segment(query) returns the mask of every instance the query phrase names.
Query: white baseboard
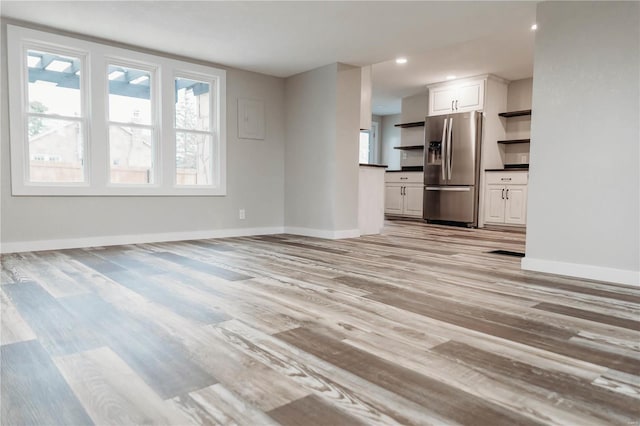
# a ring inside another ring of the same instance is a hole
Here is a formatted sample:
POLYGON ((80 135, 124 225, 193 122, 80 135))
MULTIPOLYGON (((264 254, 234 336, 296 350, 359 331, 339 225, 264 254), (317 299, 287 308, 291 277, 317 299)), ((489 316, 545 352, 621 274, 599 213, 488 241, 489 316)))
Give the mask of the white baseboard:
POLYGON ((297 235, 314 237, 326 239, 336 239, 355 238, 360 237, 361 234, 359 229, 341 230, 326 230, 309 228, 295 227, 288 227, 288 226, 284 228, 285 233, 297 235))
POLYGON ((521 260, 521 268, 525 270, 548 273, 567 276, 629 285, 640 286, 640 272, 636 271, 611 268, 590 265, 561 262, 526 257, 521 260))
POLYGON ((230 237, 261 235, 279 234, 283 233, 284 227, 264 227, 262 228, 246 228, 180 232, 127 235, 105 236, 64 239, 31 241, 5 242, 0 243, 0 253, 7 253, 64 249, 90 247, 161 242, 230 237))

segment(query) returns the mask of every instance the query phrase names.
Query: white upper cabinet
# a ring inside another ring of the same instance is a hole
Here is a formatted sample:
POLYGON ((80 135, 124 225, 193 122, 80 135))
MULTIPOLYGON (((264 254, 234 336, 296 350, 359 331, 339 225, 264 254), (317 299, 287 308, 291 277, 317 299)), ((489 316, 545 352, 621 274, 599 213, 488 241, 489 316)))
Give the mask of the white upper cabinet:
POLYGON ((484 106, 484 80, 477 80, 466 83, 458 89, 456 102, 455 104, 456 112, 463 112, 471 110, 481 110, 484 106))
POLYGON ((485 79, 473 79, 475 80, 457 81, 449 83, 440 83, 429 87, 429 106, 428 115, 431 116, 470 111, 477 110, 483 110, 484 105, 485 79))

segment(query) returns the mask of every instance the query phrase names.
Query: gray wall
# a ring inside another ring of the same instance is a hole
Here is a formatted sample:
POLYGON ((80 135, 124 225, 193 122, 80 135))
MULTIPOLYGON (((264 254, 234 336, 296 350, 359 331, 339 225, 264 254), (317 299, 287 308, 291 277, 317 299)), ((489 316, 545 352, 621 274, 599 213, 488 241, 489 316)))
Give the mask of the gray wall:
POLYGON ((393 126, 401 122, 401 114, 396 114, 394 115, 390 115, 382 116, 381 149, 381 163, 389 166, 387 170, 399 170, 401 166, 401 151, 393 148, 395 146, 400 146, 401 133, 400 128, 393 126))
POLYGON ((529 188, 526 256, 522 266, 531 269, 551 271, 555 267, 557 272, 590 277, 637 284, 640 267, 640 169, 639 165, 640 69, 639 2, 544 2, 538 4, 535 49, 530 183, 529 188))
POLYGON ((361 68, 342 64, 338 64, 338 69, 336 87, 337 87, 336 130, 335 143, 336 147, 335 160, 335 167, 332 174, 333 179, 334 209, 334 231, 353 231, 358 232, 358 226, 359 160, 359 126, 361 91, 361 68))
POLYGON ((335 144, 330 142, 335 139, 336 95, 336 84, 337 64, 333 64, 287 78, 285 84, 286 113, 285 117, 286 129, 285 174, 285 222, 287 226, 322 229, 331 229, 333 224, 331 215, 326 214, 326 207, 332 207, 331 178, 327 165, 335 155, 335 144))
POLYGON ((285 175, 285 223, 286 227, 313 230, 337 231, 357 229, 359 113, 360 105, 360 69, 340 64, 332 64, 287 78, 285 84, 286 126, 285 175))
POLYGON ((222 197, 11 197, 9 150, 6 43, 6 22, 2 21, 2 54, 0 67, 2 98, 0 106, 1 112, 1 213, 0 230, 3 242, 49 240, 154 233, 162 233, 262 227, 283 227, 284 212, 284 79, 233 69, 227 69, 227 156, 228 196, 222 197), (237 98, 263 99, 265 103, 266 125, 266 137, 264 141, 237 139, 237 98), (246 208, 246 220, 238 220, 239 208, 246 208))
MULTIPOLYGON (((514 111, 531 109, 532 103, 532 92, 533 78, 528 78, 510 82, 507 91, 507 102, 506 111, 514 111)), ((506 132, 505 139, 525 139, 530 138, 531 126, 531 116, 520 116, 506 119, 502 119, 506 126, 506 132)), ((508 144, 503 146, 504 154, 503 159, 504 163, 512 164, 517 163, 530 163, 530 144, 508 144)))
MULTIPOLYGON (((528 78, 510 82, 507 91, 507 111, 513 111, 531 109, 532 103, 533 78, 528 78)), ((506 139, 524 139, 530 137, 531 121, 531 116, 522 116, 520 117, 513 117, 505 119, 506 127, 506 139)))

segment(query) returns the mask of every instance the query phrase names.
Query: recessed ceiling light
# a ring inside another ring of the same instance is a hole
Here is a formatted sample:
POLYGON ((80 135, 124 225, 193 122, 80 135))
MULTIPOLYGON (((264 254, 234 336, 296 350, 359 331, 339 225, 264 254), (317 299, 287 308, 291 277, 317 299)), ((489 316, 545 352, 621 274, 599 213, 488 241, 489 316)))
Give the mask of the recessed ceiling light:
POLYGON ((531 27, 532 32, 533 31, 537 30, 537 24, 533 24, 531 27))
POLYGON ((398 58, 394 61, 398 64, 403 64, 407 63, 407 59, 405 58, 398 58))
POLYGON ((446 75, 446 80, 452 80, 456 79, 456 76, 454 75, 448 75, 447 77, 446 75))

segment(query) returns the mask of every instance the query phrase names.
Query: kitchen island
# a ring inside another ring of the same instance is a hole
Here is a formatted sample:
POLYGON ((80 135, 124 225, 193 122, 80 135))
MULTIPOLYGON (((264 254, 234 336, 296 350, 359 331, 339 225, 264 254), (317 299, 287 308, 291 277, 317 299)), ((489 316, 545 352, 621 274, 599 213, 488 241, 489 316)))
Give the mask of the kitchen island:
POLYGON ((360 163, 359 168, 359 196, 358 219, 358 225, 361 235, 368 235, 381 233, 384 223, 384 202, 385 180, 385 173, 387 166, 379 164, 368 164, 360 163))

